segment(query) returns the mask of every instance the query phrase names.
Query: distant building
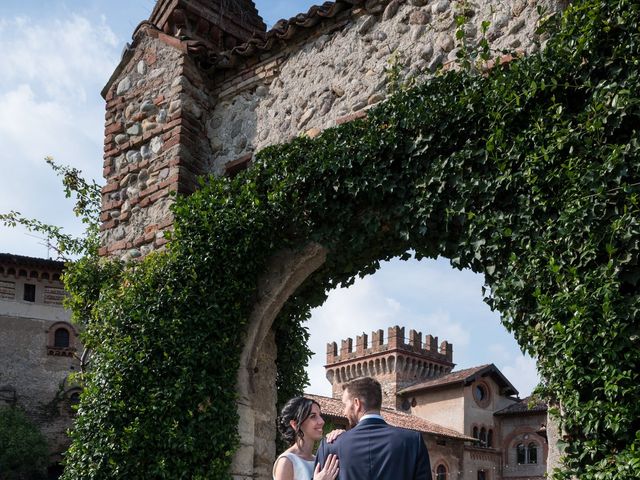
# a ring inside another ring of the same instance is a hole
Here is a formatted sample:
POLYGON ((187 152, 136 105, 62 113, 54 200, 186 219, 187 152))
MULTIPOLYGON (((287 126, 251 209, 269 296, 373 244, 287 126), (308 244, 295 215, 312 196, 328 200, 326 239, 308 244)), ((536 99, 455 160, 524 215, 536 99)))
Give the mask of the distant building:
POLYGON ((402 328, 396 326, 388 329, 388 339, 385 344, 382 330, 373 333, 370 342, 366 334, 356 337, 355 347, 352 339, 342 340, 340 352, 335 342, 327 345, 327 378, 332 384, 332 397, 310 396, 319 402, 326 418, 337 425, 346 425, 341 403, 342 385, 349 380, 365 376, 375 377, 381 383, 383 390, 383 417, 391 424, 421 432, 429 450, 434 480, 541 480, 545 478, 548 449, 545 427, 547 420, 547 407, 543 404, 529 405, 529 399, 519 400, 517 390, 493 363, 453 372, 453 345, 445 341, 439 344, 437 338, 427 335, 423 344, 421 334, 411 329, 407 342, 402 328))
POLYGON ((66 432, 71 425, 73 415, 72 404, 77 401, 80 389, 70 381, 69 375, 80 370, 78 354, 81 350, 76 327, 70 323, 70 313, 62 307, 62 301, 65 295, 61 277, 64 266, 62 262, 7 254, 0 254, 0 408, 20 406, 44 434, 50 449, 50 475, 53 479, 60 470, 61 454, 67 449, 69 442, 66 432))

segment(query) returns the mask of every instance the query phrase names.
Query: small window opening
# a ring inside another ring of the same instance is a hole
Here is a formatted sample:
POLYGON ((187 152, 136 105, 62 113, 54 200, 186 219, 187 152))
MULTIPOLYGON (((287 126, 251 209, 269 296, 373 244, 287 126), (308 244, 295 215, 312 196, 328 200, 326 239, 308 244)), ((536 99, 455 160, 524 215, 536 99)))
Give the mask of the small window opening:
POLYGON ((24 293, 23 297, 24 301, 31 302, 35 302, 36 286, 33 284, 26 284, 25 282, 24 287, 24 293))
POLYGON ((522 443, 517 445, 516 449, 517 463, 520 464, 525 464, 526 462, 526 452, 524 444, 523 445, 522 443))
POLYGON ((481 446, 487 446, 487 433, 485 428, 483 426, 480 431, 479 439, 480 441, 481 446))
POLYGON ((528 454, 527 463, 532 464, 536 464, 538 463, 537 456, 537 445, 533 442, 528 445, 528 454))
POLYGON ((54 342, 54 346, 58 348, 68 348, 69 346, 70 335, 68 330, 64 328, 60 328, 55 331, 54 342))

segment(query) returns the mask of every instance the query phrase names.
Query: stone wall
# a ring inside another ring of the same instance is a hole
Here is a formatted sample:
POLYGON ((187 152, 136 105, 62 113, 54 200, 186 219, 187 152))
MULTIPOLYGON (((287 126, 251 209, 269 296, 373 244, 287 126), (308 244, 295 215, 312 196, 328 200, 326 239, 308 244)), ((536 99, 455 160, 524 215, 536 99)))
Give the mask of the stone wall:
POLYGON ((107 183, 103 190, 103 204, 101 218, 102 242, 101 255, 117 256, 126 260, 142 256, 166 244, 163 232, 171 227, 173 221, 169 208, 173 202, 172 193, 191 193, 195 188, 198 176, 204 174, 200 159, 210 156, 207 139, 201 126, 202 113, 212 99, 208 93, 198 70, 185 54, 182 44, 175 38, 144 25, 136 33, 135 48, 128 53, 105 92, 107 104, 105 135, 104 175, 107 183))
POLYGON ((285 142, 300 134, 316 135, 319 131, 342 122, 384 99, 390 87, 388 70, 395 62, 401 70, 401 83, 413 78, 418 81, 433 75, 437 68, 454 63, 461 43, 456 40, 456 16, 462 14, 469 18, 464 27, 466 44, 475 45, 482 39, 482 21, 492 22, 485 34, 497 56, 504 49, 528 53, 537 49, 537 42, 541 40, 534 32, 539 19, 536 10, 538 6, 552 10, 558 7, 554 1, 503 1, 451 2, 447 0, 402 2, 395 0, 391 2, 366 2, 372 7, 350 10, 324 22, 304 39, 282 51, 278 51, 255 66, 240 65, 241 76, 215 77, 219 98, 213 114, 206 119, 207 132, 214 154, 206 167, 214 173, 223 174, 227 164, 251 154, 269 145, 285 142))
POLYGON ((424 80, 435 73, 439 67, 453 68, 462 42, 456 39, 456 16, 464 15, 467 19, 463 27, 465 45, 474 46, 486 35, 494 54, 500 56, 503 48, 528 54, 538 48, 538 7, 550 14, 562 7, 562 0, 457 1, 393 0, 370 0, 359 6, 332 6, 322 15, 312 9, 305 20, 282 29, 286 33, 271 38, 260 48, 252 48, 261 37, 246 46, 221 53, 211 49, 210 43, 177 39, 146 22, 136 30, 133 44, 103 92, 107 101, 104 172, 105 182, 102 217, 103 247, 100 253, 127 259, 138 257, 164 245, 163 231, 171 228, 170 192, 190 193, 196 187, 195 178, 205 173, 231 174, 247 165, 256 152, 269 145, 286 142, 298 135, 316 136, 326 128, 363 116, 368 108, 383 100, 394 85, 424 80), (490 22, 487 32, 483 32, 482 22, 490 22), (396 65, 397 79, 390 71, 396 65))

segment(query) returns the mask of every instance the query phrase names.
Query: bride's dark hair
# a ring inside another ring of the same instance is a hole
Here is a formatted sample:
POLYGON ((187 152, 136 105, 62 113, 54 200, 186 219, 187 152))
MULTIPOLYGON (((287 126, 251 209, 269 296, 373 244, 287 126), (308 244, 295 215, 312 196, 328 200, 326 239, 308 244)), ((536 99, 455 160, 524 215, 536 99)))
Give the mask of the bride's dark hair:
POLYGON ((294 397, 287 402, 282 409, 277 422, 278 429, 286 441, 291 445, 296 442, 296 438, 303 439, 304 435, 300 428, 302 424, 310 415, 313 404, 320 406, 316 401, 303 397, 294 397), (296 428, 295 429, 290 425, 291 420, 295 421, 296 428))

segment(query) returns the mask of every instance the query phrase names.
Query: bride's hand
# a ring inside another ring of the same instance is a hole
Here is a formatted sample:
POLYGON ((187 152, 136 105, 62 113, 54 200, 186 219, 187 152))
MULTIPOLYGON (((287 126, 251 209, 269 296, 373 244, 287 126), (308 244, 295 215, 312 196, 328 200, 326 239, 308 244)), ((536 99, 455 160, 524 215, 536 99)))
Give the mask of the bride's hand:
POLYGON ((326 439, 327 443, 333 443, 338 436, 339 436, 346 431, 343 429, 335 429, 330 432, 326 435, 326 439))
POLYGON ((324 467, 322 470, 319 464, 317 464, 313 476, 313 480, 332 480, 336 479, 338 474, 339 468, 339 460, 335 454, 328 454, 324 467))

